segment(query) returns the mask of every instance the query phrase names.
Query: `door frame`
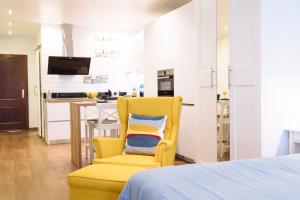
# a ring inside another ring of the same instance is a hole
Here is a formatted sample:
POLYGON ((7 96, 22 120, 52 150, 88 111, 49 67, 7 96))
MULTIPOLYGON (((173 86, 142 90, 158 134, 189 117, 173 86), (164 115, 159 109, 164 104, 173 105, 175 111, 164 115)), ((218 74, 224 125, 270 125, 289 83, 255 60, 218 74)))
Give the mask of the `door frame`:
POLYGON ((29 129, 29 106, 28 85, 28 59, 27 55, 23 54, 0 54, 0 57, 5 58, 21 58, 21 66, 24 67, 23 71, 24 73, 22 74, 23 78, 24 94, 24 98, 22 102, 22 105, 24 108, 24 129, 29 129))

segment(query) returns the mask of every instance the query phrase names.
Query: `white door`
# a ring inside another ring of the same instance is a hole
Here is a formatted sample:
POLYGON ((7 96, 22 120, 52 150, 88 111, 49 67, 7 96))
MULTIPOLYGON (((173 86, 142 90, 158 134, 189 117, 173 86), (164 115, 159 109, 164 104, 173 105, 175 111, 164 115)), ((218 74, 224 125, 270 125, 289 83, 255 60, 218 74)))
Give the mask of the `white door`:
POLYGON ((229 77, 230 91, 230 118, 231 129, 230 134, 231 141, 230 152, 231 160, 238 159, 244 159, 260 157, 261 153, 260 115, 260 92, 259 88, 260 68, 259 51, 256 50, 259 49, 259 0, 230 0, 230 66, 229 77))
POLYGON ((217 103, 216 98, 216 73, 217 49, 216 51, 217 31, 217 7, 216 0, 199 0, 193 1, 194 7, 194 13, 195 25, 194 23, 196 41, 197 41, 195 46, 197 75, 197 88, 195 108, 195 116, 198 121, 195 125, 197 132, 195 138, 197 140, 197 144, 195 147, 195 156, 197 162, 217 162, 217 128, 216 107, 217 103))

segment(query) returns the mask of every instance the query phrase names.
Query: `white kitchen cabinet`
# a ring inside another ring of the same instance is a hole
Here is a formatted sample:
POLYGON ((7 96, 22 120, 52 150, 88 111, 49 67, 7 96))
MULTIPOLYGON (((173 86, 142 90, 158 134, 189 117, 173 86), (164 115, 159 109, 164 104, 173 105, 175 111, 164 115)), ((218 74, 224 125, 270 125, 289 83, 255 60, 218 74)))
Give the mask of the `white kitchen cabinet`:
MULTIPOLYGON (((158 69, 174 68, 174 89, 175 95, 183 96, 183 102, 194 104, 192 108, 183 107, 181 121, 178 145, 178 154, 194 159, 198 162, 217 162, 217 105, 216 76, 218 72, 216 68, 217 56, 217 9, 216 0, 200 0, 189 3, 163 16, 145 27, 145 96, 157 96, 157 82, 156 73, 158 69)), ((230 111, 231 143, 230 151, 231 159, 255 158, 261 156, 260 107, 260 74, 259 17, 259 0, 230 0, 230 22, 229 26, 230 34, 230 72, 230 111)))
MULTIPOLYGON (((60 143, 68 143, 70 140, 70 121, 58 121, 54 122, 48 122, 47 128, 48 138, 48 142, 49 144, 60 143)), ((81 138, 85 138, 85 125, 84 120, 81 120, 81 138)))
POLYGON ((194 121, 195 123, 194 116, 194 107, 192 106, 183 106, 182 109, 181 117, 181 121, 179 130, 178 141, 177 153, 190 159, 194 159, 194 153, 195 155, 194 148, 194 136, 193 134, 195 129, 194 126, 194 121))
POLYGON ((55 122, 48 122, 47 125, 48 145, 49 144, 57 142, 56 143, 68 142, 68 141, 70 138, 70 121, 57 121, 55 122))
POLYGON ((238 159, 248 159, 261 157, 261 128, 260 93, 260 26, 259 24, 260 0, 249 0, 245 1, 235 0, 230 0, 230 10, 231 16, 230 23, 230 69, 231 67, 230 76, 230 128, 231 126, 230 135, 230 154, 231 160, 238 159))
MULTIPOLYGON (((62 101, 57 100, 57 101, 52 100, 50 101, 44 100, 44 114, 43 112, 44 119, 44 124, 45 140, 47 144, 67 143, 70 142, 70 102, 62 101)), ((87 109, 87 119, 96 119, 98 118, 96 105, 95 107, 89 106, 87 109)), ((81 130, 82 138, 86 137, 85 136, 85 130, 84 113, 84 109, 82 106, 81 111, 81 130)))
MULTIPOLYGON (((157 71, 163 69, 174 68, 174 92, 175 96, 182 96, 183 100, 183 103, 191 104, 195 104, 196 77, 196 72, 193 46, 194 48, 193 17, 193 7, 192 3, 189 3, 163 16, 159 19, 146 26, 144 31, 145 41, 145 96, 157 96, 157 71)), ((198 121, 193 117, 195 107, 185 107, 184 105, 182 113, 180 126, 179 141, 177 153, 188 158, 195 159, 193 150, 196 143, 190 138, 193 138, 196 132, 191 125, 198 121), (185 145, 187 143, 190 145, 185 145)))
POLYGON ((55 102, 56 103, 48 103, 46 104, 47 108, 47 121, 52 122, 59 121, 70 120, 70 109, 69 102, 63 102, 59 103, 55 102))
POLYGON ((202 0, 200 1, 193 1, 194 9, 195 45, 194 58, 196 61, 196 73, 197 77, 195 93, 195 139, 195 160, 198 162, 204 161, 205 162, 217 162, 217 106, 216 81, 217 43, 217 18, 216 20, 217 10, 216 0, 202 0))

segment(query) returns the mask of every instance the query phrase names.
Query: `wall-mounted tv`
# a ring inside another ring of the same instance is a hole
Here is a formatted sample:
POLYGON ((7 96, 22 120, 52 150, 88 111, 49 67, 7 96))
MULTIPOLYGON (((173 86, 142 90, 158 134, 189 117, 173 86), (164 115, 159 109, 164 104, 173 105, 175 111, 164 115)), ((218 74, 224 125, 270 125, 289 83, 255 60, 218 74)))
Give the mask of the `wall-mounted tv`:
POLYGON ((89 73, 90 64, 91 58, 87 57, 65 57, 53 56, 49 56, 48 65, 48 74, 65 75, 88 75, 89 73))

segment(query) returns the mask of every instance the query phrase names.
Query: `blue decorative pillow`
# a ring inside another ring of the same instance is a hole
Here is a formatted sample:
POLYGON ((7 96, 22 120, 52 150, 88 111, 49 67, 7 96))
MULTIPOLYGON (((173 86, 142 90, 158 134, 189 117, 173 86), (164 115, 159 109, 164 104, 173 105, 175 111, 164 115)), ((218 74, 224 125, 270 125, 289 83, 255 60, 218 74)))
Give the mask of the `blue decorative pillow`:
POLYGON ((167 116, 161 116, 155 117, 140 115, 130 114, 128 122, 127 139, 124 152, 130 154, 137 154, 154 155, 155 153, 156 147, 160 140, 164 138, 163 132, 166 124, 167 116))

